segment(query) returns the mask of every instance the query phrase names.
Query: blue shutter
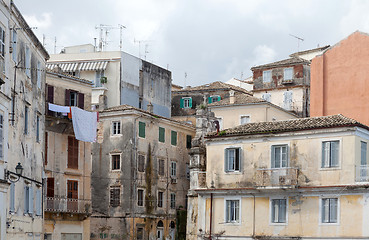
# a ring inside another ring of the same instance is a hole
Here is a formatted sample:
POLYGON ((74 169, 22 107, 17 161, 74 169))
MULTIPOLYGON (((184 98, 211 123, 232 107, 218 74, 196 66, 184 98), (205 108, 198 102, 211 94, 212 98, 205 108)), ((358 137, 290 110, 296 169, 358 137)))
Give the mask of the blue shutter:
POLYGON ((15 210, 15 183, 11 183, 10 188, 10 212, 14 212, 15 210))
POLYGON ((27 214, 29 210, 29 188, 28 186, 24 186, 24 214, 27 214))
POLYGON ((225 149, 224 152, 224 160, 225 168, 224 166, 225 172, 229 171, 228 164, 228 149, 225 149))
POLYGON ((32 214, 33 212, 33 205, 34 199, 33 188, 31 187, 29 187, 29 200, 28 198, 29 202, 29 213, 32 214))

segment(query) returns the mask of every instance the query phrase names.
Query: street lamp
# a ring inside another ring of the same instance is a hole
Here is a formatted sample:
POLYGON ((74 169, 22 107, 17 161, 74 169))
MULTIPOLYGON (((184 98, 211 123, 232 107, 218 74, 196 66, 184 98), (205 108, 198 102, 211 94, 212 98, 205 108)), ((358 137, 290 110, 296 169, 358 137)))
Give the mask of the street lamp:
POLYGON ((7 170, 5 174, 5 179, 7 179, 11 182, 14 183, 18 182, 22 174, 23 170, 23 168, 20 162, 19 162, 15 168, 15 173, 11 171, 7 170))

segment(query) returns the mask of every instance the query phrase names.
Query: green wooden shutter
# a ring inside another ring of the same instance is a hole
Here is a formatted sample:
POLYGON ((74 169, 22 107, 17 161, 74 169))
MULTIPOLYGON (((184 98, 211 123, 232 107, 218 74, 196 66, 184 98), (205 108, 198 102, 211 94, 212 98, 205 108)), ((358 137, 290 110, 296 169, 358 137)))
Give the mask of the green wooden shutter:
POLYGON ((139 137, 145 138, 145 125, 147 125, 143 122, 139 122, 139 137))
POLYGON ((180 108, 184 108, 184 99, 182 97, 180 100, 180 108))
POLYGON ((212 98, 210 97, 208 97, 208 102, 209 104, 212 103, 212 98))
POLYGON ((221 99, 220 95, 219 97, 218 95, 218 101, 222 100, 221 99))
POLYGON ((171 144, 175 146, 177 145, 177 132, 175 131, 171 131, 171 144))
POLYGON ((192 108, 192 98, 190 98, 189 101, 189 107, 192 108))
POLYGON ((164 143, 165 141, 165 128, 159 127, 159 142, 160 142, 164 143))

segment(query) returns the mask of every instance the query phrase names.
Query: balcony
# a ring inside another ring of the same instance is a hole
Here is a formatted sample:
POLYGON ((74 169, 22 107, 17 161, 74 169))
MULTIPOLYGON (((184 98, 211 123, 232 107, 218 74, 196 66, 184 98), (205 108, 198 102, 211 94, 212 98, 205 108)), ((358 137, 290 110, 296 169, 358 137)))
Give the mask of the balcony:
POLYGON ((91 200, 77 199, 66 198, 58 197, 46 197, 45 208, 45 212, 59 212, 70 213, 83 214, 90 215, 91 213, 91 200))
POLYGON ((257 170, 256 179, 256 186, 259 187, 294 187, 298 182, 298 169, 289 167, 290 168, 286 168, 264 169, 259 169, 257 170))
POLYGON ((356 182, 369 182, 369 165, 357 165, 356 168, 356 182))
POLYGON ((294 79, 284 79, 280 82, 284 85, 290 84, 294 83, 294 79))

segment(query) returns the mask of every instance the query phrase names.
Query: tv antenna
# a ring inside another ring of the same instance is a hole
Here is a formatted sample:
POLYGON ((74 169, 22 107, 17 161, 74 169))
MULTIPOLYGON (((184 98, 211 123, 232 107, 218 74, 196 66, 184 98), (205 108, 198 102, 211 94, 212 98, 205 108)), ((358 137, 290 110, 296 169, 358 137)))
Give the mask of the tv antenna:
POLYGON ((118 24, 118 27, 115 27, 111 25, 100 24, 96 26, 95 29, 99 29, 99 39, 98 50, 101 51, 106 50, 106 49, 108 45, 108 36, 111 30, 115 29, 119 29, 120 31, 120 41, 119 48, 120 46, 120 51, 122 50, 123 32, 123 28, 127 28, 124 25, 118 24))
POLYGON ((300 37, 290 34, 289 35, 297 39, 297 52, 299 52, 300 40, 301 42, 304 41, 304 39, 300 37))
POLYGON ((144 56, 145 60, 146 60, 147 53, 149 53, 148 49, 149 45, 149 42, 153 42, 149 40, 138 40, 134 39, 134 43, 138 43, 139 45, 139 58, 141 58, 141 44, 144 43, 145 43, 145 47, 144 51, 145 49, 144 54, 145 52, 144 56))

